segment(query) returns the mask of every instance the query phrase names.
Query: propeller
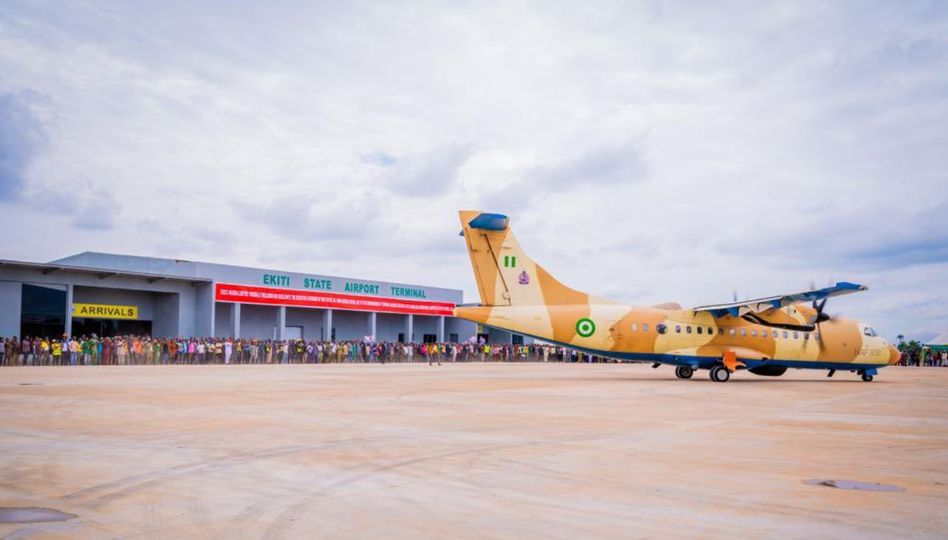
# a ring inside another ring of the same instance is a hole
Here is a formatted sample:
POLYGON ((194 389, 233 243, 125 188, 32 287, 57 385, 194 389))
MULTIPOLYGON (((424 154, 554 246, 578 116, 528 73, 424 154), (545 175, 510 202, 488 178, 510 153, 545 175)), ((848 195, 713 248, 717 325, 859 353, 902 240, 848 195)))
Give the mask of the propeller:
POLYGON ((823 348, 823 334, 820 327, 820 323, 830 320, 831 318, 829 314, 824 313, 824 309, 828 300, 827 296, 820 301, 814 300, 812 306, 816 313, 814 324, 819 335, 818 345, 821 351, 823 348))

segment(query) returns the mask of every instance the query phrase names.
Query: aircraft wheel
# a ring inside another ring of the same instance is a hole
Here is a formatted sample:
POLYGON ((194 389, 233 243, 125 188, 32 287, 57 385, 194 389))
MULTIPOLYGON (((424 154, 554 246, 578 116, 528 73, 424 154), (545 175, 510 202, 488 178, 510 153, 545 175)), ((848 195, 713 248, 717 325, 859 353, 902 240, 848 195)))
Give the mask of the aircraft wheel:
POLYGON ((689 379, 693 376, 694 370, 689 366, 678 366, 675 371, 676 377, 680 379, 689 379))
POLYGON ((861 377, 864 382, 870 382, 873 380, 873 376, 865 373, 863 373, 861 377))
POLYGON ((730 377, 730 373, 728 369, 723 366, 714 366, 710 371, 709 375, 712 381, 719 382, 727 382, 730 377))

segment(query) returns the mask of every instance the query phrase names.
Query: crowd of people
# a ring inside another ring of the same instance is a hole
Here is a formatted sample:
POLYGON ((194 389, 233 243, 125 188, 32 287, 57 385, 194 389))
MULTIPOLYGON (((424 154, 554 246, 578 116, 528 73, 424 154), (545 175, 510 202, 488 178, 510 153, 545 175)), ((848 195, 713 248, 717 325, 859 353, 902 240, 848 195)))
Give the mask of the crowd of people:
MULTIPOLYGON (((539 361, 574 362, 609 362, 614 360, 584 354, 573 349, 542 344, 516 345, 470 341, 462 343, 414 343, 378 342, 367 339, 340 341, 209 338, 160 338, 132 335, 101 338, 93 334, 89 336, 54 338, 39 337, 1 338, 0 366, 34 366, 206 364, 287 364, 291 363, 402 362, 539 361)), ((903 352, 899 365, 915 366, 948 367, 948 351, 936 351, 924 348, 917 351, 903 352)))
POLYGON ((948 351, 933 350, 929 348, 920 348, 919 350, 909 351, 903 351, 900 356, 900 361, 897 365, 923 367, 948 367, 948 351))
POLYGON ((484 361, 550 361, 599 362, 607 359, 582 354, 571 349, 546 345, 526 345, 494 344, 472 341, 461 343, 412 343, 378 342, 370 340, 335 341, 208 338, 159 338, 132 335, 100 338, 91 336, 52 338, 25 336, 21 341, 16 338, 3 339, 2 362, 3 366, 150 365, 179 364, 270 364, 368 362, 426 362, 430 363, 484 361))

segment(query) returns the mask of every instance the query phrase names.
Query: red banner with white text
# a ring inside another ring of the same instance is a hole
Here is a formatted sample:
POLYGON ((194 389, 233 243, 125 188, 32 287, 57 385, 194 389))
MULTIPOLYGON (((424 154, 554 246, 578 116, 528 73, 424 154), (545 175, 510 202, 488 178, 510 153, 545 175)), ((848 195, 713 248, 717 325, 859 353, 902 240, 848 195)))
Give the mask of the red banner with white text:
POLYGON ((215 301, 295 307, 326 308, 422 315, 452 315, 455 304, 448 302, 436 302, 398 299, 312 291, 217 283, 215 287, 215 301))

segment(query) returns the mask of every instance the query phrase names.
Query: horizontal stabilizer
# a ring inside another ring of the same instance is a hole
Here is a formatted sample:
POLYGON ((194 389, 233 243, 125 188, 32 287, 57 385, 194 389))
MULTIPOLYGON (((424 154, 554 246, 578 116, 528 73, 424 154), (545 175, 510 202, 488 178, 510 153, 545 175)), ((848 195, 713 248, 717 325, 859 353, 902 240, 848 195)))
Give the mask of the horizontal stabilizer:
POLYGON ((469 221, 469 226, 474 229, 478 229, 494 231, 501 231, 506 230, 509 222, 509 220, 506 215, 494 213, 481 213, 473 219, 469 221))

